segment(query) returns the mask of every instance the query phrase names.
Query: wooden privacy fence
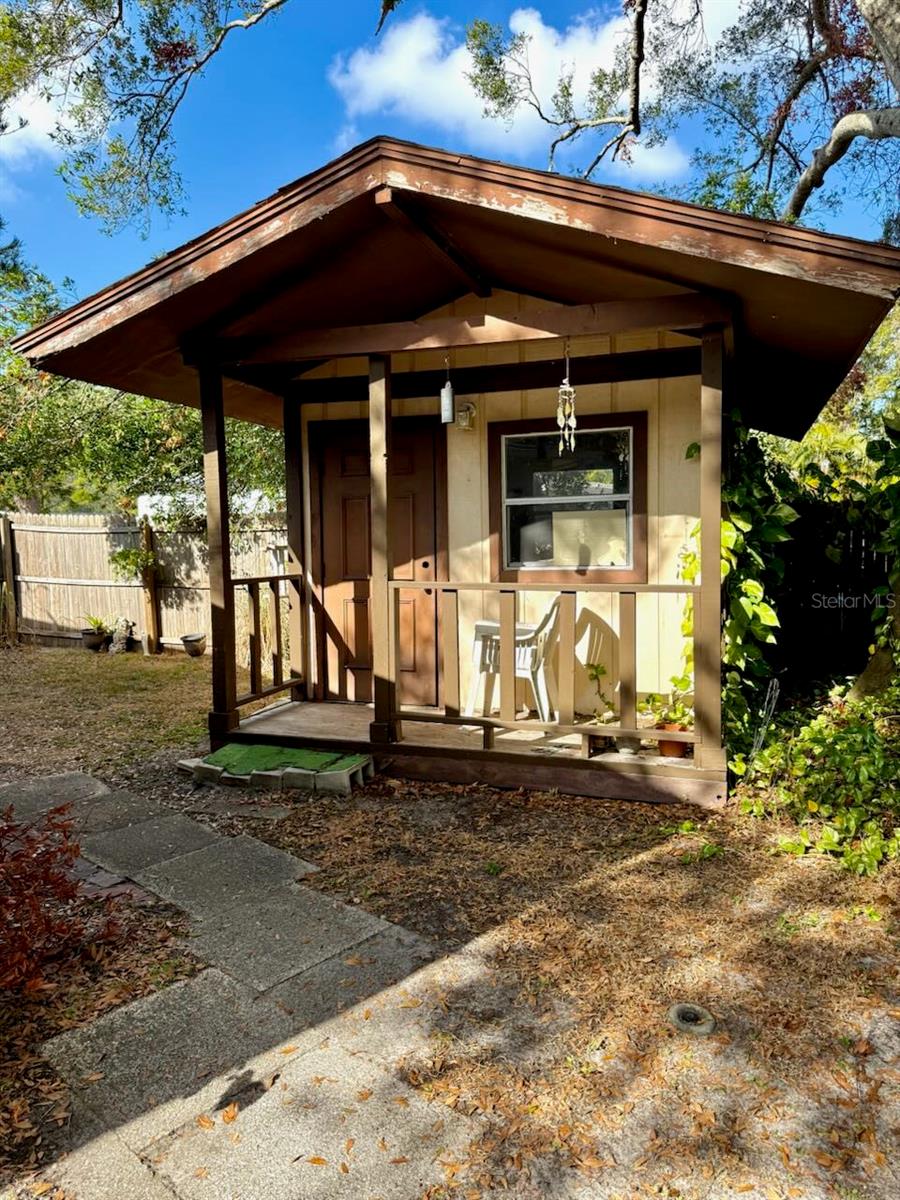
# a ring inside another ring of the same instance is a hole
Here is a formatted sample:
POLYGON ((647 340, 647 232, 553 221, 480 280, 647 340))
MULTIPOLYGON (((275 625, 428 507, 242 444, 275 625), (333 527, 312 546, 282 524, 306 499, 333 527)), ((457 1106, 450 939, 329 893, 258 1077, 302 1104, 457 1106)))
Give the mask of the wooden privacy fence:
MULTIPOLYGON (((209 590, 206 537, 193 531, 161 530, 114 517, 79 514, 10 514, 0 517, 0 563, 5 595, 4 614, 8 631, 57 646, 79 637, 87 615, 115 619, 123 616, 134 623, 136 637, 146 634, 160 646, 179 646, 184 633, 210 633, 209 590), (152 549, 157 568, 146 580, 118 575, 110 559, 116 551, 152 549)), ((232 539, 232 569, 236 576, 268 576, 284 571, 287 531, 277 515, 270 524, 247 530, 232 539)), ((252 621, 252 613, 236 612, 236 623, 252 621)))

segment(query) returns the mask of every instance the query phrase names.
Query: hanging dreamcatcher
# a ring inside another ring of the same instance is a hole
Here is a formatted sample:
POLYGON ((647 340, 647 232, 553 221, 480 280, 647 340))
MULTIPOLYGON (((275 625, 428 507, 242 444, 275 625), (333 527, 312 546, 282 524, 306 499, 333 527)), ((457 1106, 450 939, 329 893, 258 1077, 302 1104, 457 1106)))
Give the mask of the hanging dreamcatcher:
POLYGON ((561 458, 564 453, 574 453, 576 424, 575 403, 576 392, 569 380, 569 347, 566 341, 565 350, 565 376, 558 390, 557 422, 560 432, 558 453, 561 458))

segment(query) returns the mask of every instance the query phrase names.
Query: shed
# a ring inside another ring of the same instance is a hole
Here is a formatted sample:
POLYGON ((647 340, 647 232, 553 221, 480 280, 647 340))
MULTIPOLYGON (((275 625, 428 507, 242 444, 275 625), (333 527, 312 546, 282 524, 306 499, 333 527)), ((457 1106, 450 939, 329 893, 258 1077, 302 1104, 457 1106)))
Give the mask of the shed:
POLYGON ((371 751, 408 776, 535 786, 612 797, 722 802, 726 776, 721 730, 721 612, 719 538, 723 414, 738 406, 751 427, 800 437, 854 362, 900 290, 900 250, 378 136, 17 339, 14 348, 43 370, 202 409, 213 628, 212 742, 252 739, 371 751), (289 565, 284 575, 236 579, 230 564, 225 415, 284 429, 289 565), (693 728, 663 732, 642 709, 687 670, 693 728), (574 390, 574 437, 561 438, 557 415, 564 378, 574 390), (687 582, 679 565, 689 549, 700 549, 701 578, 687 582), (441 422, 441 391, 449 379, 456 401, 441 422), (660 742, 690 747, 684 757, 659 752, 660 742), (245 705, 272 704, 247 717, 245 705))

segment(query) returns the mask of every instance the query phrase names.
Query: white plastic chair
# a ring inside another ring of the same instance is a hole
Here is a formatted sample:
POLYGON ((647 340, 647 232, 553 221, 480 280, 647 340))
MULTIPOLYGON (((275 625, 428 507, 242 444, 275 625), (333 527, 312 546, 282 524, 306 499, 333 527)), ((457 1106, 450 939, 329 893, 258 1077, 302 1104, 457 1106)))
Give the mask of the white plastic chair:
MULTIPOLYGON (((540 720, 549 723, 553 718, 546 681, 546 656, 556 625, 559 601, 555 599, 538 625, 516 623, 515 678, 525 679, 529 683, 540 720)), ((475 622, 473 640, 473 671, 468 702, 463 715, 474 715, 482 679, 484 680, 483 715, 487 717, 491 713, 494 682, 500 671, 500 625, 498 621, 484 620, 475 622)))

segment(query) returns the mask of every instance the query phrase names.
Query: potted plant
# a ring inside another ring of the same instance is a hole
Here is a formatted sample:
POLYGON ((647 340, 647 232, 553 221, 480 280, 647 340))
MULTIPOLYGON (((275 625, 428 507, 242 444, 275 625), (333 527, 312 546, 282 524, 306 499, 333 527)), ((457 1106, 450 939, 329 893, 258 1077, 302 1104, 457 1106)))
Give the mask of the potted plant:
MULTIPOLYGON (((651 694, 645 703, 645 709, 655 718, 654 726, 657 730, 685 732, 693 727, 694 717, 693 708, 685 702, 692 682, 688 676, 671 678, 672 688, 667 704, 660 704, 660 697, 651 694)), ((684 757, 686 753, 687 743, 679 740, 658 739, 659 755, 669 757, 684 757)))
MULTIPOLYGON (((587 663, 586 668, 588 678, 594 683, 600 704, 594 713, 594 720, 599 724, 615 724, 618 720, 618 714, 614 706, 605 693, 603 686, 603 681, 607 674, 607 669, 603 663, 587 663)), ((619 753, 630 755, 637 754, 641 747, 640 739, 632 737, 615 737, 611 739, 619 753)))
POLYGON ((113 629, 107 618, 85 615, 86 627, 81 630, 82 643, 85 648, 93 652, 97 653, 106 648, 112 639, 113 629))

